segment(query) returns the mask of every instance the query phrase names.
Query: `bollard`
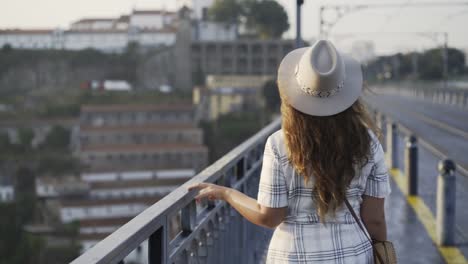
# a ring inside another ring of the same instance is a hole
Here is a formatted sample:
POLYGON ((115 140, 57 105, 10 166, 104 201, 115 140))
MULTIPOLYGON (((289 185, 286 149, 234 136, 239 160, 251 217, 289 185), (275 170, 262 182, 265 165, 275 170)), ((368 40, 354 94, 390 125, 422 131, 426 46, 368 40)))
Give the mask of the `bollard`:
POLYGON ((377 125, 378 127, 381 131, 382 137, 382 146, 384 151, 386 151, 386 143, 385 145, 386 135, 385 117, 382 113, 378 113, 377 120, 377 125))
POLYGON ((454 244, 455 224, 455 204, 456 200, 455 169, 455 164, 451 159, 446 159, 439 162, 438 167, 439 173, 437 185, 437 194, 436 223, 437 243, 441 246, 448 246, 454 244))
POLYGON ((417 195, 418 191, 418 153, 417 140, 415 136, 411 135, 407 139, 405 151, 405 167, 404 165, 406 179, 408 184, 406 185, 407 189, 406 194, 409 195, 417 195))
POLYGON ((398 168, 398 152, 397 154, 398 143, 397 126, 395 123, 391 122, 387 122, 386 140, 387 140, 386 144, 386 148, 388 155, 388 164, 390 168, 390 169, 397 168, 398 168))

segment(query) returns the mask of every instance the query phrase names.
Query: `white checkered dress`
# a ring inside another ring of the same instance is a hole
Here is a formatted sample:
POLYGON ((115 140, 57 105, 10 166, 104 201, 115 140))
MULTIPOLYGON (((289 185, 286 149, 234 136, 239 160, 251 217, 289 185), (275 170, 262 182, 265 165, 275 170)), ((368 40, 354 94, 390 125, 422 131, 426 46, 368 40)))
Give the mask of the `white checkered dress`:
MULTIPOLYGON (((335 217, 329 216, 325 224, 320 223, 312 197, 313 178, 306 186, 302 177, 296 173, 288 160, 282 130, 279 130, 268 138, 265 148, 258 195, 258 203, 264 206, 273 208, 288 207, 288 216, 275 230, 269 246, 267 264, 288 263, 307 263, 360 264, 373 263, 372 247, 349 212, 345 205, 338 209, 335 217)), ((372 147, 372 154, 369 161, 356 175, 347 190, 347 197, 356 212, 359 212, 363 194, 382 198, 387 196, 390 192, 390 188, 388 172, 384 163, 384 151, 376 138, 372 133, 373 142, 372 147)))

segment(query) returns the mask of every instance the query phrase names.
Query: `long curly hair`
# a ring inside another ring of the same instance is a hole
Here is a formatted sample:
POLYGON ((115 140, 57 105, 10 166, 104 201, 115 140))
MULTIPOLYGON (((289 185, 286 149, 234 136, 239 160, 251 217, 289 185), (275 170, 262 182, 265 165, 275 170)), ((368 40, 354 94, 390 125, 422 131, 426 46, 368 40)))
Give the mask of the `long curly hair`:
POLYGON ((328 213, 335 214, 337 208, 343 204, 346 196, 346 189, 356 174, 357 170, 361 168, 368 162, 371 148, 371 137, 367 129, 371 130, 379 137, 380 133, 371 118, 362 102, 358 100, 350 107, 343 112, 330 116, 314 116, 303 113, 290 106, 285 98, 281 96, 282 102, 281 107, 282 125, 288 152, 288 158, 297 173, 304 177, 305 183, 313 179, 313 195, 317 208, 319 217, 322 222, 328 213))

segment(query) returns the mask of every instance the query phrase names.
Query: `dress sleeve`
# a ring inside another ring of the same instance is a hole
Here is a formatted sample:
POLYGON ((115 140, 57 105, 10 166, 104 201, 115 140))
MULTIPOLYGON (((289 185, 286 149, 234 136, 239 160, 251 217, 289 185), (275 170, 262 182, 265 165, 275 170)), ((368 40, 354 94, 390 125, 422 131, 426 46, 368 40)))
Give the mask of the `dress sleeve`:
POLYGON ((287 188, 285 179, 279 158, 278 152, 276 151, 275 147, 272 143, 269 137, 266 143, 264 152, 262 168, 260 178, 259 188, 257 202, 261 205, 272 208, 279 208, 288 206, 287 192, 287 188))
POLYGON ((374 159, 374 164, 368 177, 366 183, 364 194, 370 196, 381 198, 385 198, 391 191, 389 175, 388 170, 385 164, 385 158, 382 146, 378 140, 373 147, 375 150, 373 151, 374 159))

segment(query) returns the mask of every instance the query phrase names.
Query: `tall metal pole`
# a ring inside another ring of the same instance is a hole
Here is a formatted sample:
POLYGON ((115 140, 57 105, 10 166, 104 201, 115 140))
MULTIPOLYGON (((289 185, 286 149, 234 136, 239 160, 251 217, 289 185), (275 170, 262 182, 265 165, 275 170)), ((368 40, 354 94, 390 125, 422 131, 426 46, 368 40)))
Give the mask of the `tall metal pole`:
POLYGON ((444 89, 447 89, 448 70, 448 33, 446 32, 443 33, 444 41, 442 52, 443 66, 443 85, 444 89))
POLYGON ((303 0, 296 0, 296 43, 295 41, 296 48, 299 48, 303 46, 301 34, 301 7, 303 3, 303 0))

